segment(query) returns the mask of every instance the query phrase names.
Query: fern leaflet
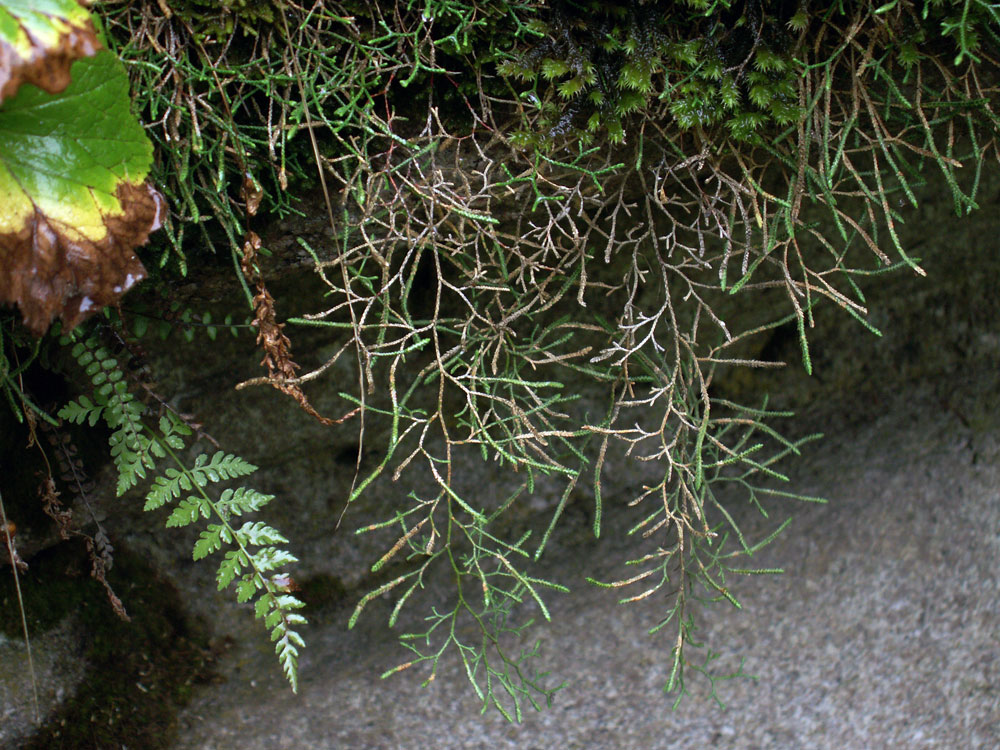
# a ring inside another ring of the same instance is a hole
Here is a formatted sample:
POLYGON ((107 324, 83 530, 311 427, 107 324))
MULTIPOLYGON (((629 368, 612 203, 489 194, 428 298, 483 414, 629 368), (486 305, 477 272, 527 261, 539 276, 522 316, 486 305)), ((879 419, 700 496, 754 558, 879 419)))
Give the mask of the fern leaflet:
POLYGON ((274 497, 246 487, 223 489, 215 500, 205 491, 210 485, 251 475, 258 467, 233 454, 218 451, 210 456, 201 452, 190 466, 178 456, 192 430, 171 410, 160 415, 155 429, 145 421, 148 409, 129 390, 118 361, 95 337, 75 342, 71 351, 94 385, 92 392, 66 404, 58 415, 74 423, 95 426, 101 419, 113 431, 109 439, 110 452, 118 472, 117 495, 121 495, 152 474, 145 498, 144 510, 151 511, 176 502, 166 521, 166 527, 182 527, 210 519, 192 550, 196 561, 229 546, 216 573, 219 591, 235 585, 236 600, 241 603, 253 602, 255 617, 262 620, 270 633, 280 665, 294 692, 298 687, 298 650, 306 645, 294 628, 307 622, 297 611, 305 605, 289 593, 289 576, 281 569, 298 561, 296 557, 275 545, 287 544, 287 537, 261 521, 246 521, 237 529, 230 524, 231 517, 256 512, 274 497), (164 458, 174 464, 157 471, 157 461, 164 458))

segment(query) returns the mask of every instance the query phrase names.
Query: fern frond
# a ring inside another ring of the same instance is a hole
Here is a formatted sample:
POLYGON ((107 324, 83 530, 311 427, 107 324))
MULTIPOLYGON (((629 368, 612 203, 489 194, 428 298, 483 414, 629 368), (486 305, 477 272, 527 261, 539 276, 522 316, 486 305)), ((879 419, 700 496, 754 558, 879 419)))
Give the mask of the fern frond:
POLYGON ((191 491, 193 487, 190 476, 186 473, 177 470, 173 468, 167 468, 163 474, 155 477, 151 489, 147 492, 144 510, 148 511, 157 509, 173 499, 180 496, 182 491, 191 491))
POLYGON ((256 577, 252 574, 245 574, 236 585, 236 598, 239 603, 247 603, 253 598, 258 588, 258 582, 256 577))
MULTIPOLYGON (((223 561, 220 565, 217 574, 218 590, 222 590, 229 586, 236 577, 240 575, 244 567, 249 564, 249 560, 246 555, 242 550, 236 549, 226 553, 223 561)), ((220 548, 221 544, 215 548, 220 548)))
MULTIPOLYGON (((224 544, 228 545, 233 542, 233 536, 228 527, 220 524, 210 524, 206 529, 201 532, 199 540, 195 544, 193 550, 193 559, 197 561, 221 549, 224 544)), ((225 587, 220 585, 220 589, 225 587)))
POLYGON ((191 554, 197 561, 225 547, 234 547, 226 552, 216 574, 219 591, 235 583, 237 602, 246 603, 257 597, 254 607, 256 618, 262 618, 271 635, 281 667, 294 692, 298 683, 297 666, 298 650, 305 642, 291 627, 306 623, 305 618, 293 612, 305 605, 279 585, 285 574, 266 575, 298 561, 296 557, 274 545, 287 544, 287 538, 264 522, 247 521, 237 530, 228 523, 231 516, 255 512, 271 501, 274 497, 246 487, 224 489, 214 501, 204 489, 211 484, 246 476, 256 471, 257 466, 233 454, 219 450, 210 457, 202 452, 188 465, 178 457, 192 431, 179 416, 168 410, 157 419, 157 430, 146 424, 147 407, 130 393, 117 359, 93 337, 75 343, 71 352, 90 379, 94 390, 63 406, 58 415, 77 424, 105 422, 112 431, 109 441, 110 453, 118 473, 117 492, 120 496, 156 470, 156 460, 169 458, 175 465, 153 475, 145 496, 144 511, 156 510, 179 499, 166 520, 166 527, 181 527, 214 518, 201 532, 191 554))
POLYGON ((261 522, 246 522, 236 533, 238 539, 244 544, 257 546, 287 543, 287 539, 273 528, 261 522))
POLYGON ((229 479, 248 475, 256 471, 258 467, 233 454, 227 454, 222 451, 217 451, 209 461, 204 453, 199 455, 190 470, 191 475, 196 478, 201 487, 210 482, 217 482, 229 479))
POLYGON ((239 515, 246 513, 255 512, 274 499, 273 495, 264 494, 250 488, 242 487, 237 489, 227 489, 221 494, 217 504, 221 511, 225 513, 239 515))
MULTIPOLYGON (((271 637, 275 644, 275 651, 284 673, 290 684, 293 692, 297 692, 298 686, 298 649, 305 646, 303 639, 294 631, 287 626, 293 624, 304 624, 306 621, 304 617, 294 614, 280 615, 279 610, 275 610, 271 615, 279 615, 277 623, 272 627, 271 637)), ((298 600, 294 600, 299 604, 298 600)))
POLYGON ((70 401, 58 411, 58 416, 61 418, 77 424, 82 424, 86 421, 91 427, 95 426, 102 416, 104 408, 103 404, 94 404, 86 395, 82 395, 75 401, 70 401))
POLYGON ((285 551, 274 547, 267 547, 259 550, 253 555, 253 563, 257 570, 261 572, 269 572, 293 563, 298 562, 297 558, 285 551))
POLYGON ((166 527, 181 527, 189 525, 194 522, 200 517, 207 519, 211 516, 211 506, 205 499, 194 496, 190 496, 179 503, 171 513, 166 522, 166 527))
POLYGON ((125 429, 119 429, 112 433, 109 439, 111 456, 118 471, 117 493, 120 497, 129 489, 135 486, 139 480, 146 478, 146 468, 152 469, 155 465, 150 450, 150 441, 147 436, 125 429))
POLYGON ((184 447, 183 436, 187 436, 191 435, 192 431, 179 417, 172 412, 169 411, 160 417, 159 424, 160 433, 164 441, 171 447, 178 450, 184 447))

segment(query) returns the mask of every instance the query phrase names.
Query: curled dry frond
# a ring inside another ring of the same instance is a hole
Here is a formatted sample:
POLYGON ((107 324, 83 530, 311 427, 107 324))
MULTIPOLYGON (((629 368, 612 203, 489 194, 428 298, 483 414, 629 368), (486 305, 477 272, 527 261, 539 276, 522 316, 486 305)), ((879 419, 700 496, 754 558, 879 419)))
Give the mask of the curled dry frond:
POLYGON ((264 358, 260 364, 268 369, 268 383, 281 392, 292 397, 302 409, 325 425, 332 425, 334 421, 319 414, 312 406, 296 381, 296 372, 299 366, 291 359, 291 343, 283 331, 284 325, 277 322, 274 300, 265 285, 257 263, 257 252, 260 248, 260 238, 252 231, 244 244, 242 266, 243 274, 256 290, 253 300, 255 313, 253 324, 258 330, 257 344, 264 350, 264 358))

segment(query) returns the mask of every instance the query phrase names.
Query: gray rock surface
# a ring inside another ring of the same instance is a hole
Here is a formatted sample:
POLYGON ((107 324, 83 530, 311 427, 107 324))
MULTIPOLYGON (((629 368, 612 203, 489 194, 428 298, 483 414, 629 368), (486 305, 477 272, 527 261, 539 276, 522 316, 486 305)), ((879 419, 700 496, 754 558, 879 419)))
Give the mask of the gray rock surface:
MULTIPOLYGON (((906 228, 905 243, 928 271, 927 279, 903 273, 879 279, 865 288, 873 320, 885 334, 874 338, 835 309, 820 309, 810 338, 816 375, 802 374, 794 333, 771 354, 794 363, 784 371, 763 371, 751 386, 799 413, 787 429, 798 436, 821 430, 827 437, 781 465, 796 492, 828 498, 829 505, 778 504, 772 520, 794 514, 792 526, 754 562, 787 569, 783 576, 744 578, 734 588, 744 610, 718 605, 700 613, 701 633, 730 671, 746 656, 745 670, 759 679, 728 681, 717 686, 726 711, 714 705, 706 681, 691 677, 692 696, 671 712, 672 697, 662 695, 671 645, 669 636, 645 634, 661 618, 654 602, 618 607, 616 594, 586 584, 584 574, 607 580, 623 577, 622 561, 634 556, 634 542, 623 535, 635 518, 609 513, 609 526, 600 542, 588 537, 586 514, 567 515, 568 526, 547 551, 546 573, 573 589, 571 595, 549 597, 553 623, 541 630, 543 666, 568 685, 545 712, 528 712, 522 725, 509 725, 494 712, 478 713, 479 705, 457 664, 442 670, 426 689, 418 668, 381 682, 379 674, 407 658, 384 623, 390 606, 379 601, 354 632, 345 629, 356 596, 312 619, 303 660, 301 694, 293 697, 282 682, 269 648, 227 601, 214 600, 222 625, 239 643, 220 665, 226 683, 201 689, 181 716, 176 748, 186 748, 623 748, 1000 748, 1000 335, 995 312, 1000 266, 995 247, 1000 217, 988 209, 959 222, 945 203, 926 202, 906 228)), ((359 552, 341 539, 320 563, 313 555, 329 538, 321 520, 304 539, 312 570, 357 568, 359 552)), ((289 448, 287 468, 326 460, 310 478, 319 497, 335 495, 341 479, 328 457, 297 454, 289 448)), ((772 527, 746 511, 740 521, 760 538, 772 527)), ((980 205, 998 205, 996 189, 984 190, 980 205)), ((630 477, 605 472, 624 489, 630 477)), ((226 396, 226 413, 241 407, 226 396)))
MULTIPOLYGON (((384 550, 385 539, 361 540, 336 524, 354 472, 355 425, 323 429, 272 389, 231 390, 232 383, 261 374, 250 338, 203 348, 195 358, 184 346, 149 347, 163 392, 201 419, 223 447, 264 465, 250 484, 280 497, 263 516, 291 538, 301 579, 334 575, 349 593, 341 603, 310 613, 300 696, 289 693, 261 627, 226 594, 215 594, 213 567, 189 559, 197 529, 163 531, 163 516, 142 513, 139 499, 113 502, 114 533, 173 578, 190 609, 236 643, 219 663, 220 682, 197 686, 180 719, 174 748, 554 748, 1000 748, 1000 334, 995 309, 1000 280, 999 217, 988 208, 958 223, 946 204, 926 203, 904 241, 930 272, 927 279, 899 273, 866 286, 873 320, 885 333, 877 340, 836 310, 820 309, 811 338, 815 377, 802 374, 794 334, 771 354, 794 363, 784 371, 765 371, 751 383, 721 383, 745 400, 765 390, 799 414, 787 428, 798 435, 822 430, 827 436, 781 466, 795 491, 829 498, 829 505, 775 504, 773 522, 794 513, 792 526, 755 560, 761 566, 783 566, 784 576, 743 579, 734 588, 744 610, 718 605, 700 613, 701 633, 730 671, 741 663, 758 680, 732 680, 717 686, 726 711, 715 706, 705 682, 692 675, 689 698, 671 712, 672 697, 663 695, 671 642, 645 633, 661 616, 654 602, 617 607, 618 594, 589 586, 583 577, 622 578, 635 544, 623 534, 636 518, 610 512, 602 540, 589 538, 587 512, 567 512, 566 526, 547 548, 544 573, 572 588, 571 595, 549 597, 554 623, 534 631, 542 640, 542 666, 568 685, 542 714, 529 711, 519 726, 480 708, 459 667, 451 662, 425 690, 419 668, 381 682, 379 674, 407 658, 395 636, 419 623, 420 607, 392 632, 384 626, 390 603, 376 601, 354 632, 345 628, 368 567, 384 550)), ((59 656, 70 650, 58 632, 37 639, 44 691, 72 692, 83 671, 59 656)), ((0 718, 28 717, 17 643, 0 644, 0 661, 16 679, 1 686, 0 718)), ((400 488, 385 480, 360 501, 349 525, 380 514, 400 488)), ((605 497, 609 508, 640 480, 611 463, 605 497)), ((305 365, 321 363, 331 345, 303 333, 294 339, 305 365)), ((337 415, 344 410, 333 387, 309 393, 320 412, 337 415)), ((288 316, 302 295, 279 279, 272 288, 288 316)), ((746 511, 740 521, 759 538, 772 527, 746 511)), ((984 207, 1000 204, 995 190, 980 197, 984 207)), ((380 444, 374 428, 367 444, 380 444)))
POLYGON ((35 683, 33 688, 27 650, 23 640, 10 638, 0 633, 0 736, 0 748, 13 747, 33 733, 36 718, 44 721, 77 688, 84 676, 86 664, 76 657, 81 649, 82 633, 76 618, 71 615, 43 634, 36 636, 31 644, 35 683), (35 699, 37 693, 37 717, 35 699))
MULTIPOLYGON (((428 688, 420 688, 421 675, 405 673, 381 682, 377 675, 403 658, 390 633, 373 622, 362 631, 346 632, 347 609, 309 632, 300 696, 291 695, 265 653, 249 642, 228 657, 228 685, 202 691, 182 716, 176 748, 592 748, 994 748, 1000 746, 1000 402, 1000 382, 994 362, 959 379, 921 383, 881 405, 877 417, 829 436, 806 456, 786 465, 799 491, 829 498, 829 504, 800 508, 789 531, 761 554, 760 564, 785 566, 785 576, 745 579, 736 589, 744 609, 714 606, 704 616, 706 641, 723 654, 722 663, 734 669, 745 654, 745 670, 760 679, 731 681, 718 686, 724 712, 708 699, 705 682, 692 680, 692 695, 674 712, 660 689, 665 682, 669 642, 644 633, 658 618, 651 607, 614 605, 615 596, 586 584, 578 571, 598 560, 597 572, 613 575, 627 548, 619 535, 558 552, 551 564, 573 588, 573 595, 552 599, 553 625, 544 631, 544 665, 569 683, 544 713, 528 712, 523 725, 510 725, 493 713, 483 715, 458 669, 445 670, 428 688), (941 396, 951 399, 955 413, 941 411, 941 396), (971 428, 958 414, 976 418, 971 428)), ((836 409, 805 418, 799 427, 835 422, 836 409)), ((838 407, 854 411, 867 405, 846 403, 838 407)))

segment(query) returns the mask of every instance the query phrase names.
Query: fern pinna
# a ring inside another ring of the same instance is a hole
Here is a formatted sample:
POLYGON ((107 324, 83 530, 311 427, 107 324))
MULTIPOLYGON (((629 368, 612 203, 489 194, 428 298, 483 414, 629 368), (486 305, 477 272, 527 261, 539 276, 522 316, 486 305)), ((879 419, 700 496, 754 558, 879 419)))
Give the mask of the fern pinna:
MULTIPOLYGON (((275 529, 260 521, 246 521, 237 527, 233 518, 259 510, 274 498, 247 487, 225 489, 213 499, 206 488, 211 484, 250 475, 259 468, 239 457, 219 451, 212 456, 202 453, 189 465, 179 455, 192 431, 184 421, 169 409, 160 414, 155 428, 149 425, 153 416, 148 408, 132 394, 118 360, 95 337, 73 342, 71 353, 90 378, 94 391, 68 403, 59 412, 60 417, 78 424, 86 422, 93 426, 102 419, 112 431, 110 438, 111 454, 118 473, 117 494, 121 495, 151 475, 144 508, 147 512, 175 504, 165 524, 169 527, 185 527, 200 520, 208 521, 192 551, 195 561, 227 548, 216 574, 219 591, 235 585, 237 602, 254 601, 255 617, 262 618, 274 642, 278 659, 293 691, 297 691, 298 680, 297 665, 299 649, 306 644, 294 628, 307 622, 297 611, 305 605, 289 592, 290 577, 280 569, 298 560, 280 546, 289 541, 275 529), (158 460, 166 460, 173 464, 157 472, 158 460)), ((64 338, 66 345, 75 340, 64 338)))

